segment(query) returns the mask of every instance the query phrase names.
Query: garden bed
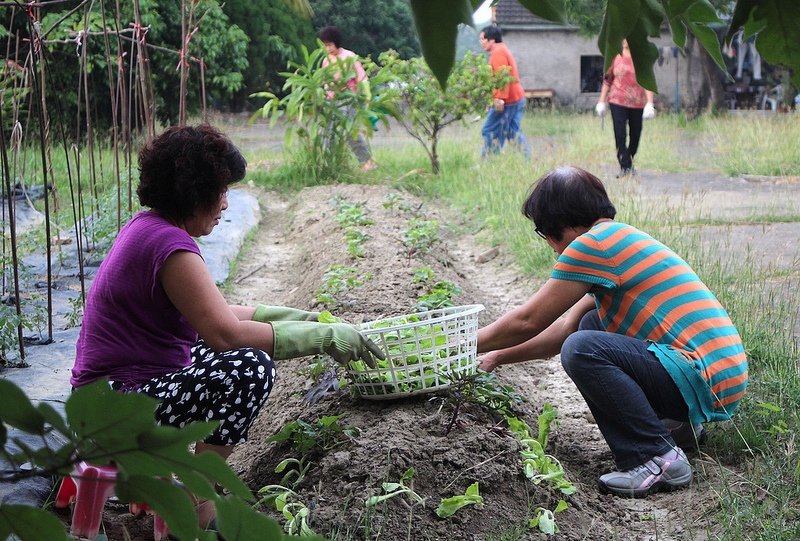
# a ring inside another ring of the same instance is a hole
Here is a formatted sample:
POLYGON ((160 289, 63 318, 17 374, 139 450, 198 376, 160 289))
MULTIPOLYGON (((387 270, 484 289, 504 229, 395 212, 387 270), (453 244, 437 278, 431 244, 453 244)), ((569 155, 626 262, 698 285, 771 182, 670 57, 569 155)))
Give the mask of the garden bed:
MULTIPOLYGON (((274 469, 284 458, 301 458, 287 443, 265 442, 287 423, 300 419, 312 423, 325 416, 342 415, 341 424, 359 428, 358 436, 325 452, 312 452, 305 458, 313 464, 295 490, 311 511, 309 525, 318 533, 338 539, 496 539, 518 530, 524 538, 538 538, 538 530, 528 530, 527 521, 539 506, 552 510, 562 497, 571 505, 556 516, 561 539, 635 539, 692 538, 694 534, 715 529, 696 502, 707 501, 709 472, 701 473, 694 487, 678 493, 657 495, 644 501, 623 500, 598 493, 595 478, 613 467, 612 457, 585 404, 555 358, 498 369, 498 381, 511 385, 529 401, 518 407, 518 414, 536 431, 537 417, 546 401, 558 410, 547 451, 560 461, 578 492, 568 497, 544 484, 534 485, 522 475, 519 444, 498 417, 474 404, 462 410, 450 434, 445 434, 452 416, 438 394, 394 401, 371 402, 358 399, 345 392, 328 394, 313 406, 302 399, 311 383, 306 370, 309 359, 280 362, 277 386, 251 432, 250 441, 231 456, 231 463, 254 490, 282 481, 274 469), (414 468, 413 490, 427 501, 423 508, 399 497, 367 510, 364 503, 371 496, 382 494, 382 482, 397 482, 408 468, 414 468), (462 493, 477 480, 484 505, 466 507, 447 520, 439 518, 434 511, 442 498, 462 493)), ((442 209, 431 209, 406 193, 397 193, 386 187, 333 186, 305 189, 289 207, 266 198, 261 228, 240 260, 239 276, 247 277, 232 286, 229 298, 240 303, 270 302, 310 309, 323 308, 313 300, 329 266, 338 263, 356 268, 358 276, 372 275, 364 284, 342 293, 336 314, 355 323, 407 313, 425 288, 412 282, 416 269, 425 265, 435 272, 437 279, 452 281, 463 290, 452 299, 457 304, 483 303, 487 310, 479 315, 483 326, 533 293, 539 284, 523 277, 503 255, 482 264, 475 262, 482 249, 468 233, 470 224, 442 209), (350 257, 342 228, 336 221, 335 196, 363 204, 374 224, 361 227, 370 236, 362 245, 364 258, 350 257), (413 212, 425 219, 447 225, 435 250, 410 255, 403 238, 413 212), (260 271, 248 274, 265 262, 260 271)), ((272 507, 271 516, 284 522, 272 507)))

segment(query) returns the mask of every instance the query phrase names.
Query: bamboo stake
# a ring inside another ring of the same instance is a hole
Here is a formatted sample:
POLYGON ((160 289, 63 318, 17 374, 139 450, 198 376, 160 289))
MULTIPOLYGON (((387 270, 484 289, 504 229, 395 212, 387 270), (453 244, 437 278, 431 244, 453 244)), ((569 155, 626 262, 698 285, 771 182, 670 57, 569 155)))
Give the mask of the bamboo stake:
POLYGON ((186 41, 187 36, 186 7, 186 0, 181 0, 181 55, 179 61, 180 75, 179 98, 179 123, 181 126, 185 125, 186 117, 186 79, 187 73, 185 60, 187 44, 186 41))
MULTIPOLYGON (((6 288, 6 278, 7 270, 5 254, 6 254, 6 238, 3 234, 0 243, 0 252, 2 259, 0 262, 0 270, 2 270, 2 276, 0 276, 0 291, 5 294, 6 288)), ((16 11, 16 6, 11 11, 11 15, 9 19, 9 29, 8 38, 6 44, 6 53, 5 58, 10 58, 11 44, 13 35, 10 31, 13 25, 13 22, 16 11)), ((8 81, 10 76, 6 70, 3 70, 5 77, 2 82, 3 88, 8 88, 8 81)), ((6 217, 5 206, 0 212, 3 226, 6 222, 6 217)), ((5 197, 5 184, 0 184, 0 191, 5 197)), ((11 96, 16 96, 16 85, 15 83, 12 92, 11 96)), ((0 121, 0 129, 5 125, 0 121)), ((0 107, 0 113, 2 113, 2 107, 0 107)))
MULTIPOLYGON (((53 331, 52 326, 52 252, 50 244, 51 228, 48 180, 48 175, 51 171, 48 162, 49 154, 47 150, 49 146, 49 122, 45 90, 46 86, 46 77, 45 64, 42 60, 43 50, 43 45, 39 40, 38 30, 33 21, 29 18, 30 33, 33 46, 30 51, 32 84, 34 92, 38 91, 38 100, 32 100, 38 104, 37 108, 39 123, 39 142, 41 147, 42 173, 44 192, 45 228, 45 244, 47 275, 47 302, 48 324, 48 340, 52 340, 53 331), (39 58, 38 67, 41 74, 37 82, 37 57, 39 58)), ((22 351, 22 340, 19 345, 22 351)))
MULTIPOLYGON (((88 50, 91 38, 88 32, 89 18, 93 4, 84 13, 84 38, 82 44, 80 68, 85 108, 86 138, 86 145, 89 161, 89 189, 94 198, 90 200, 89 212, 86 211, 86 204, 83 194, 82 182, 78 182, 78 207, 81 224, 88 220, 92 220, 92 216, 99 211, 97 199, 97 187, 93 124, 92 119, 87 65, 88 61, 88 50)), ((80 279, 82 300, 85 301, 85 277, 81 271, 80 279)), ((83 241, 79 245, 78 256, 82 262, 84 245, 83 241)), ((80 130, 77 130, 77 140, 80 141, 80 130)))
MULTIPOLYGON (((88 30, 88 20, 93 6, 93 2, 84 11, 83 27, 84 37, 81 43, 80 68, 79 87, 76 118, 76 141, 81 142, 80 132, 81 116, 80 108, 82 95, 85 102, 85 116, 87 140, 87 149, 89 156, 91 185, 95 186, 94 169, 95 165, 94 161, 93 140, 87 72, 87 56, 90 38, 85 34, 88 30)), ((80 225, 86 223, 85 201, 83 195, 81 167, 81 155, 80 148, 75 148, 76 160, 76 181, 77 205, 73 195, 73 211, 75 226, 76 247, 79 269, 79 279, 81 290, 81 304, 85 303, 86 296, 85 275, 83 263, 85 242, 84 231, 80 225)))
POLYGON ((200 74, 201 96, 202 114, 204 122, 208 124, 207 104, 205 82, 205 66, 204 62, 201 57, 199 62, 200 70, 200 74))
MULTIPOLYGON (((122 150, 125 166, 125 170, 130 174, 130 142, 131 136, 129 126, 129 116, 130 98, 126 81, 124 54, 122 42, 120 38, 120 11, 118 0, 115 3, 114 23, 115 27, 115 34, 117 45, 117 95, 119 102, 121 136, 122 150)), ((130 212, 132 208, 130 181, 126 195, 127 206, 126 210, 130 212)), ((122 177, 118 177, 120 182, 122 177)))
POLYGON ((141 100, 144 113, 144 120, 148 139, 155 136, 155 101, 150 68, 148 49, 145 42, 146 32, 142 26, 140 13, 139 0, 134 0, 134 6, 135 30, 141 34, 136 40, 137 48, 137 57, 141 100))
POLYGON ((10 239, 12 259, 14 286, 14 298, 16 314, 18 319, 17 329, 17 333, 21 365, 25 366, 25 355, 21 317, 20 293, 19 284, 19 269, 16 239, 16 228, 14 208, 14 199, 12 195, 11 172, 9 167, 8 158, 6 150, 6 141, 3 116, 3 108, 0 106, 0 152, 2 160, 2 170, 5 181, 4 186, 7 195, 10 239))
POLYGON ((110 62, 111 57, 108 28, 104 5, 104 2, 100 2, 102 19, 104 32, 104 41, 107 63, 107 72, 112 108, 112 129, 114 168, 117 191, 117 229, 120 229, 122 225, 122 215, 121 202, 122 198, 121 189, 119 159, 118 117, 117 112, 118 103, 116 99, 118 94, 117 94, 110 62))

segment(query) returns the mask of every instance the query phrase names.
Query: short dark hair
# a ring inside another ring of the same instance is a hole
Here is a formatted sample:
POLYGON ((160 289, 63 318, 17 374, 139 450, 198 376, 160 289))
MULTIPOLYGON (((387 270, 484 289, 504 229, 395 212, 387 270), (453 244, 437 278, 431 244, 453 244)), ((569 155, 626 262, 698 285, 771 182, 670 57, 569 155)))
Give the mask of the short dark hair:
POLYGON ((137 194, 141 204, 156 211, 165 218, 180 222, 200 212, 212 209, 229 185, 244 178, 247 164, 245 159, 231 141, 216 128, 208 125, 170 127, 160 135, 149 141, 139 152, 139 168, 140 176, 137 194))
POLYGON ((502 43, 502 33, 499 27, 494 25, 490 25, 485 27, 480 32, 483 33, 486 40, 493 40, 497 43, 502 43))
POLYGON ((571 166, 554 169, 544 175, 532 186, 528 196, 522 207, 522 213, 535 224, 536 229, 559 242, 562 237, 563 229, 569 227, 589 227, 601 218, 614 219, 616 210, 599 178, 583 169, 571 166))
POLYGON ((319 32, 319 39, 325 43, 333 43, 337 48, 341 47, 342 39, 342 35, 339 29, 335 26, 324 26, 319 32))

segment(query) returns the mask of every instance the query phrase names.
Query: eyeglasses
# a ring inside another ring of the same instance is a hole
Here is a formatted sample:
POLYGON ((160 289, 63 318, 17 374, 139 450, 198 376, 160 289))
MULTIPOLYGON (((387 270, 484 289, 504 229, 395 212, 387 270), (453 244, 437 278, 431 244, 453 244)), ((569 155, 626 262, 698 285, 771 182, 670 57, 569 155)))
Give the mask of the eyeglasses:
POLYGON ((534 229, 535 233, 541 238, 545 240, 546 240, 546 235, 537 228, 534 229))

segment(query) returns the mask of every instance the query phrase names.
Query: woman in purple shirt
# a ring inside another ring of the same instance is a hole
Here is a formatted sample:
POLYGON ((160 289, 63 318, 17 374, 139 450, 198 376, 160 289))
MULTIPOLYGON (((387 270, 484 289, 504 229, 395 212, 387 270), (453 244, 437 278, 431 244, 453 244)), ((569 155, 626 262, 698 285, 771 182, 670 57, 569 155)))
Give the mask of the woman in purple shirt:
MULTIPOLYGON (((382 357, 379 349, 348 324, 318 324, 316 313, 265 305, 250 307, 228 305, 214 282, 194 239, 211 233, 227 207, 228 186, 244 178, 247 162, 227 137, 209 125, 170 128, 147 144, 139 154, 140 182, 136 193, 142 206, 151 208, 136 215, 121 229, 88 294, 71 380, 74 388, 105 378, 115 390, 148 394, 160 402, 155 414, 158 423, 178 427, 197 421, 219 420, 219 426, 205 441, 197 443, 195 452, 212 451, 226 458, 236 444, 246 440, 248 430, 272 389, 276 373, 274 361, 325 352, 343 364, 361 358, 372 365, 372 354, 382 357)), ((205 527, 213 516, 213 509, 201 509, 201 525, 205 527)))

